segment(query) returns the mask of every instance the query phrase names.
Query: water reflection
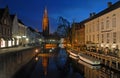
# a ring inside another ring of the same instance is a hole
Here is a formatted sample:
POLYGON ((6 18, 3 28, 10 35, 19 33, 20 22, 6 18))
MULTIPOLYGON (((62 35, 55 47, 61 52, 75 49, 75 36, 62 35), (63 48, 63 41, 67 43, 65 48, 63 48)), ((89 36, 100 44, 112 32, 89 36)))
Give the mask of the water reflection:
POLYGON ((42 64, 44 72, 45 77, 47 74, 47 70, 49 61, 48 56, 43 56, 42 59, 42 64))
POLYGON ((102 65, 99 67, 100 66, 95 67, 97 66, 93 66, 82 61, 78 61, 78 63, 76 63, 77 61, 71 58, 71 61, 73 65, 77 68, 79 68, 80 73, 82 74, 83 73, 84 74, 84 78, 120 78, 120 73, 119 75, 120 72, 112 69, 108 67, 102 65))
POLYGON ((38 57, 35 57, 35 60, 38 61, 38 57))
POLYGON ((120 76, 119 72, 116 72, 116 71, 109 68, 103 66, 101 69, 97 70, 93 70, 89 68, 86 67, 84 68, 85 78, 120 78, 120 76))
POLYGON ((51 53, 52 52, 48 52, 47 51, 46 49, 45 52, 46 50, 45 54, 44 52, 39 54, 35 59, 37 62, 37 64, 33 72, 32 73, 30 78, 83 78, 80 73, 79 73, 73 70, 75 69, 71 66, 70 59, 69 61, 68 57, 66 53, 66 50, 64 49, 57 48, 59 49, 53 49, 55 50, 51 53))

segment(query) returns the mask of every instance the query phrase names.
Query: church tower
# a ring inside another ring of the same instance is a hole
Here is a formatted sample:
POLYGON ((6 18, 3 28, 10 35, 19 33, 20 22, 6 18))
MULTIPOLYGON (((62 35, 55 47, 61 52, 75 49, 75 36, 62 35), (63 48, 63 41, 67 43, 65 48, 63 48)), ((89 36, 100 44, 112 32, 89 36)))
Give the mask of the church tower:
POLYGON ((45 8, 43 17, 42 24, 42 30, 43 36, 48 36, 49 34, 49 21, 48 17, 47 8, 45 8))

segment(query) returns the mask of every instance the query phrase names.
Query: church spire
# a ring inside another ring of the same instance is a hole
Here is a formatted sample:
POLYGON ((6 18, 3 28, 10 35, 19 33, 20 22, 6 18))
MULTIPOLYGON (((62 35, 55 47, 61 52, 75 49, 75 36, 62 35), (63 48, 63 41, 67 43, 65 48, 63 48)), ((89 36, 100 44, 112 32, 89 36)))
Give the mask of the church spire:
POLYGON ((48 17, 47 8, 46 6, 44 12, 44 17, 48 17))
POLYGON ((48 36, 49 34, 49 21, 48 17, 47 8, 45 6, 43 17, 42 24, 42 28, 43 34, 44 36, 48 36))

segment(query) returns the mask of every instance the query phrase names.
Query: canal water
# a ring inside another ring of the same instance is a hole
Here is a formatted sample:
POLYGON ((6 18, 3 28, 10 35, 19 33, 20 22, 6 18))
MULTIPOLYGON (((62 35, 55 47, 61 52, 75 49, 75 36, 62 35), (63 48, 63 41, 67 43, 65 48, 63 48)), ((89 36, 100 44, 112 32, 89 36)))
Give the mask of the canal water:
POLYGON ((68 57, 67 53, 65 49, 58 48, 56 49, 51 49, 42 51, 34 58, 27 64, 20 69, 14 76, 13 78, 83 78, 83 77, 72 65, 69 58, 68 57))
POLYGON ((120 78, 120 74, 119 74, 120 72, 114 70, 105 66, 96 67, 96 69, 94 66, 94 68, 90 66, 80 63, 77 63, 77 61, 68 57, 68 55, 65 49, 59 48, 55 49, 51 49, 47 50, 44 51, 46 52, 42 51, 27 64, 20 69, 14 76, 13 78, 120 78))

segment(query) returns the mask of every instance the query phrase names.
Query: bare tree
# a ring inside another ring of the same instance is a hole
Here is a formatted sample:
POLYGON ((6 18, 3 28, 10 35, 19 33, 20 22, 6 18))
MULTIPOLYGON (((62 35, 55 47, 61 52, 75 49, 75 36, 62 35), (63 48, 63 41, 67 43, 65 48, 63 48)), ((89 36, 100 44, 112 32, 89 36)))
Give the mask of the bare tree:
POLYGON ((56 31, 59 36, 67 39, 71 42, 71 29, 69 21, 64 18, 60 16, 58 19, 58 26, 57 31, 56 31))

